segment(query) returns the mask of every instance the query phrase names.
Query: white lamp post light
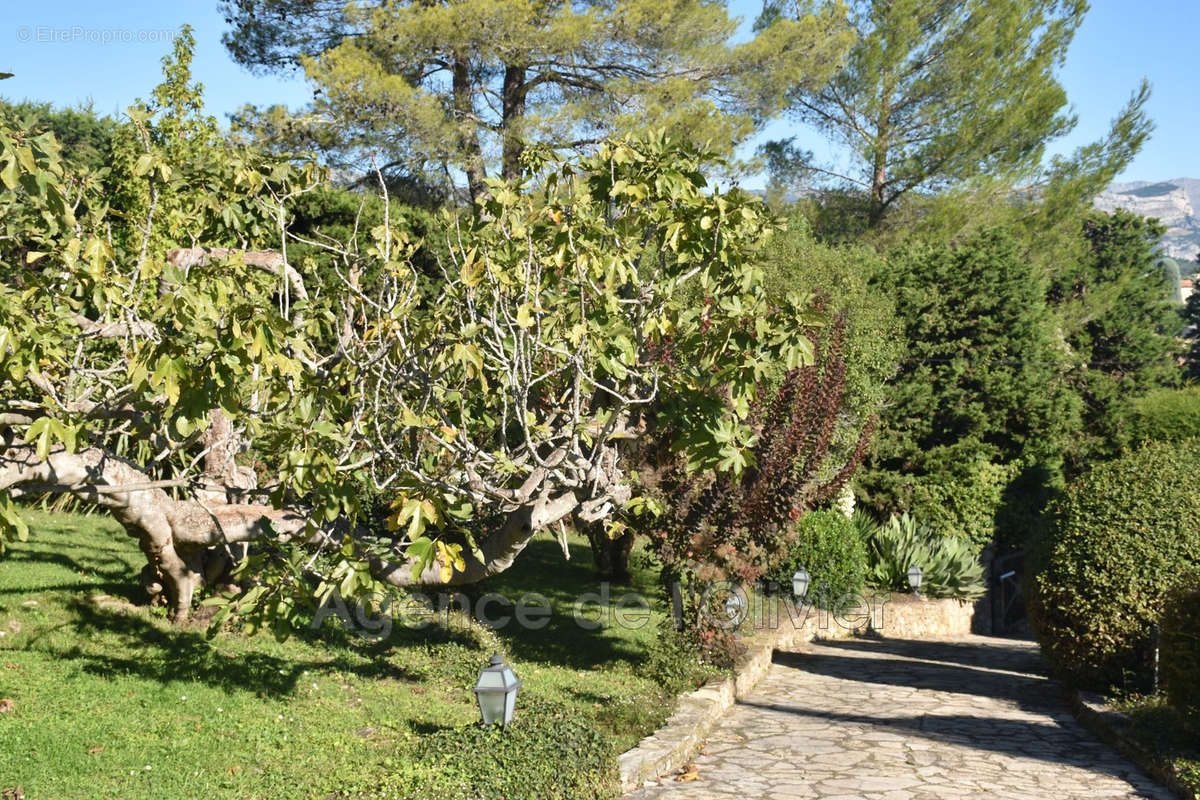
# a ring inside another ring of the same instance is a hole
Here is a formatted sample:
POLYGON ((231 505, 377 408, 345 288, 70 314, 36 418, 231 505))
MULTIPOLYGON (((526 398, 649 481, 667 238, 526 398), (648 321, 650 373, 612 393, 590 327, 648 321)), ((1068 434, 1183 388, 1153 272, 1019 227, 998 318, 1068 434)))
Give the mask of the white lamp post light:
POLYGON ((804 566, 799 566, 792 579, 793 594, 798 604, 802 602, 807 592, 810 582, 810 576, 807 570, 804 566))
POLYGON ((506 727, 512 720, 517 692, 522 683, 497 653, 489 658, 489 664, 481 672, 477 684, 474 688, 480 708, 483 723, 486 727, 498 723, 506 727))
POLYGON ((741 623, 744 617, 746 602, 740 591, 735 588, 729 594, 725 602, 725 611, 730 622, 735 627, 741 623))
POLYGON ((914 595, 919 595, 919 590, 922 580, 922 571, 920 567, 914 564, 910 566, 907 572, 907 579, 914 595))

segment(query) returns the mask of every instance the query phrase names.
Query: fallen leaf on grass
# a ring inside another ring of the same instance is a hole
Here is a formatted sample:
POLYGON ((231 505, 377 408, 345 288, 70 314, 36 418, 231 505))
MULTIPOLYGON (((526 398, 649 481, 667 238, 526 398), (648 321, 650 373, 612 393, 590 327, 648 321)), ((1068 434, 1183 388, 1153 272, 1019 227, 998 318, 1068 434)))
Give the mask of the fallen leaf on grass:
POLYGON ((14 787, 11 787, 0 790, 0 797, 4 800, 24 800, 25 796, 22 786, 18 786, 14 787))
POLYGON ((105 750, 105 746, 96 746, 88 749, 87 753, 91 755, 99 754, 105 750))
POLYGON ((0 713, 7 713, 13 711, 15 708, 15 702, 9 698, 0 699, 0 713))
POLYGON ((227 770, 228 774, 235 775, 241 771, 241 767, 238 765, 234 765, 227 770))
POLYGON ((14 670, 21 669, 22 665, 11 662, 7 662, 5 665, 6 669, 14 670))

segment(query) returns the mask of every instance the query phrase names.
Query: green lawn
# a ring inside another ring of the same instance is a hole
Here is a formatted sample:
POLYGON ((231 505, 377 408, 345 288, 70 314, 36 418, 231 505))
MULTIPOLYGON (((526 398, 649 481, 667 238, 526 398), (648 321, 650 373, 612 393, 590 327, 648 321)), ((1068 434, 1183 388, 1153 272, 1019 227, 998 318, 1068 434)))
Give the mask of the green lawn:
MULTIPOLYGON (((0 716, 0 792, 21 785, 28 800, 72 798, 315 798, 423 796, 421 785, 478 787, 505 771, 529 772, 530 792, 570 793, 535 783, 558 786, 581 755, 571 750, 570 736, 598 733, 585 747, 603 764, 599 783, 611 788, 615 756, 662 723, 673 704, 655 683, 636 674, 661 613, 637 630, 616 626, 588 632, 574 623, 568 603, 581 592, 598 590, 585 544, 574 540, 569 563, 551 538, 533 542, 514 568, 472 594, 493 591, 515 598, 529 590, 543 592, 555 606, 549 625, 538 632, 508 627, 497 634, 465 623, 418 632, 399 629, 385 641, 360 640, 334 625, 278 643, 272 637, 225 633, 206 641, 202 628, 172 628, 158 610, 128 605, 138 600, 136 576, 143 561, 132 539, 106 517, 30 512, 31 541, 15 544, 0 563, 0 698, 12 701, 0 716), (501 649, 524 683, 508 745, 473 728, 477 713, 470 688, 491 650, 501 649), (542 749, 565 748, 558 759, 531 751, 543 763, 524 765, 513 753, 522 737, 542 749)), ((643 569, 636 585, 653 597, 652 575, 643 569)))

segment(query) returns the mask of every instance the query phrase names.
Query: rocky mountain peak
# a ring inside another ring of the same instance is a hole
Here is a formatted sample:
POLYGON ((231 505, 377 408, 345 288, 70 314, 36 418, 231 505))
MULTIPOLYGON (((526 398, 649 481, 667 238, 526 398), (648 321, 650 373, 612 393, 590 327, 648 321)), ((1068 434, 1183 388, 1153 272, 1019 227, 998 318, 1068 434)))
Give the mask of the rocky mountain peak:
POLYGON ((1168 229, 1163 240, 1163 251, 1171 257, 1195 260, 1200 249, 1200 217, 1195 209, 1200 208, 1200 180, 1189 178, 1177 178, 1168 181, 1156 182, 1141 181, 1112 185, 1095 199, 1094 204, 1099 209, 1110 212, 1118 208, 1123 208, 1133 213, 1158 218, 1168 229))

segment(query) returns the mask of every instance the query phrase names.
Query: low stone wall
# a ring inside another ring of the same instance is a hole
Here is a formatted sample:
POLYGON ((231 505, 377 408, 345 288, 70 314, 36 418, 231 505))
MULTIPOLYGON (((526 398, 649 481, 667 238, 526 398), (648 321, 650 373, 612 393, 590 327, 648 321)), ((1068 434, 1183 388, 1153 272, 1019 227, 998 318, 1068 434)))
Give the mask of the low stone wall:
POLYGON ((739 663, 735 675, 711 681, 699 689, 679 698, 677 709, 662 728, 619 757, 618 762, 622 793, 630 792, 645 783, 676 772, 693 758, 724 713, 738 700, 747 696, 767 673, 775 650, 789 650, 815 639, 843 638, 859 634, 877 635, 892 638, 951 638, 970 634, 974 605, 955 600, 933 600, 905 595, 877 596, 864 606, 840 617, 809 608, 796 617, 768 620, 764 612, 753 636, 747 639, 748 650, 739 663))
POLYGON ((873 630, 885 637, 907 639, 956 637, 971 634, 976 605, 970 602, 949 599, 931 600, 910 595, 892 595, 891 600, 883 605, 881 615, 882 619, 872 624, 873 630))

